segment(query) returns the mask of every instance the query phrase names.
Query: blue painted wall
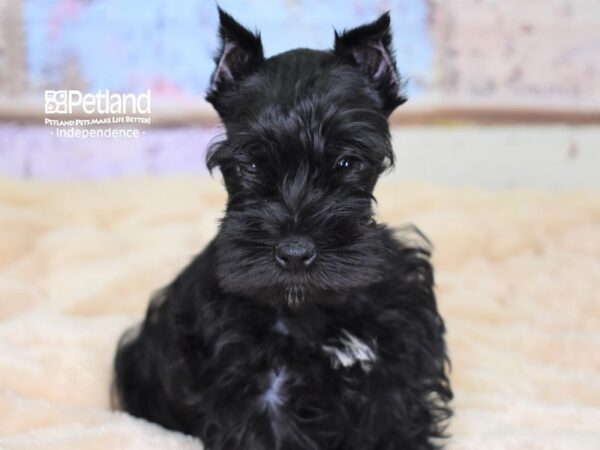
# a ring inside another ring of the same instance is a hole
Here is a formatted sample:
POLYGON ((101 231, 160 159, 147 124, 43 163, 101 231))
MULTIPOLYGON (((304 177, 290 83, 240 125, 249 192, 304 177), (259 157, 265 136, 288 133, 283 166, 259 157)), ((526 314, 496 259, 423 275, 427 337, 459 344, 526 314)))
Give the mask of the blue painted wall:
MULTIPOLYGON (((76 81, 89 91, 108 89, 117 91, 138 92, 151 88, 156 96, 178 94, 195 96, 203 94, 213 67, 212 55, 217 44, 216 34, 217 20, 216 3, 204 0, 25 0, 23 13, 25 25, 29 84, 33 89, 77 87, 67 85, 76 81)), ((370 1, 345 0, 330 1, 308 0, 283 0, 261 1, 222 0, 218 3, 247 27, 261 30, 267 56, 297 47, 329 48, 333 41, 333 29, 349 28, 375 19, 386 10, 391 10, 399 66, 409 78, 408 91, 413 96, 425 92, 432 72, 432 47, 427 28, 427 4, 425 0, 370 1)))

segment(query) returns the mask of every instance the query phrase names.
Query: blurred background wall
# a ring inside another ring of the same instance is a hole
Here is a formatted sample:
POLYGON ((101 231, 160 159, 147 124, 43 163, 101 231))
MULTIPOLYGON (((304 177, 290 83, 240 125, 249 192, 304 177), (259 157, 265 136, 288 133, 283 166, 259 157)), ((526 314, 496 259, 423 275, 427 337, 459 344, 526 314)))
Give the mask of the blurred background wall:
MULTIPOLYGON (((218 3, 247 27, 261 30, 267 55, 302 46, 326 49, 332 45, 334 28, 340 30, 371 21, 384 11, 391 11, 398 66, 408 81, 406 88, 410 101, 391 117, 398 166, 394 176, 452 184, 495 187, 533 186, 557 188, 600 187, 600 0, 417 0, 343 1, 289 0, 256 1, 222 0, 218 3)), ((204 173, 204 149, 219 132, 216 116, 202 98, 213 66, 212 58, 216 45, 217 16, 215 2, 198 0, 156 0, 134 1, 104 0, 0 0, 0 175, 56 179, 73 178, 99 178, 148 173, 204 173), (152 125, 140 139, 58 139, 43 122, 43 94, 45 89, 78 89, 91 93, 106 89, 122 93, 152 91, 153 101, 152 125)))

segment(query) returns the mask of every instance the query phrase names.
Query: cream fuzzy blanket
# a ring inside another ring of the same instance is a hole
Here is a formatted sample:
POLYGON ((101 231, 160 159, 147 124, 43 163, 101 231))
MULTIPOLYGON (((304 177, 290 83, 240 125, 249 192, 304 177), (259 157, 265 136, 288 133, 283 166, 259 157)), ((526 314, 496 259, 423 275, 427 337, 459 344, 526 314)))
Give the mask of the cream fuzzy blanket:
MULTIPOLYGON (((111 182, 56 184, 0 180, 0 448, 9 450, 68 449, 202 449, 199 441, 108 409, 111 362, 117 338, 126 327, 140 319, 152 290, 168 282, 213 235, 225 196, 217 180, 143 179, 111 182)), ((396 225, 413 221, 434 241, 440 309, 447 321, 456 412, 451 428, 450 450, 467 449, 600 449, 600 193, 564 194, 534 191, 486 192, 475 190, 443 188, 384 180, 378 190, 380 219, 396 225)))

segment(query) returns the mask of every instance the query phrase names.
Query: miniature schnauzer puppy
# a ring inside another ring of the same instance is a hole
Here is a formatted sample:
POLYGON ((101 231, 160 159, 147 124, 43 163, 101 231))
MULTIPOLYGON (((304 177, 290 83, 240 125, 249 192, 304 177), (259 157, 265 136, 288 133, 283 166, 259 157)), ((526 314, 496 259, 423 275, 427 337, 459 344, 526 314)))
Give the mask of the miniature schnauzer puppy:
POLYGON ((200 438, 208 450, 430 450, 442 445, 452 393, 448 382, 444 324, 437 310, 428 249, 396 239, 391 230, 373 219, 373 190, 379 175, 394 163, 387 118, 405 100, 391 45, 390 18, 387 13, 371 23, 336 35, 333 50, 296 49, 265 59, 260 36, 249 31, 220 9, 220 46, 207 97, 221 117, 227 136, 208 150, 207 167, 220 169, 229 198, 217 236, 171 283, 154 295, 142 324, 122 336, 115 360, 115 394, 121 407, 133 415, 200 438))

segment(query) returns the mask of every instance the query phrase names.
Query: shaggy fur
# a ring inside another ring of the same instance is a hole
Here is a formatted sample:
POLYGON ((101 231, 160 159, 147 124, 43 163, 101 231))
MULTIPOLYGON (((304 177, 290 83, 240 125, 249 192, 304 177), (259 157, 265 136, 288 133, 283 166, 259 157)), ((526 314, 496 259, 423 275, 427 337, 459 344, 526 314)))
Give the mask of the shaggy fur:
POLYGON ((379 175, 394 163, 386 117, 402 102, 400 79, 392 56, 388 14, 372 23, 335 36, 333 51, 296 50, 264 59, 261 40, 221 10, 221 45, 207 98, 221 115, 227 138, 211 147, 207 166, 221 169, 229 196, 226 211, 216 238, 172 283, 154 295, 143 324, 123 335, 115 361, 115 390, 122 407, 133 415, 200 437, 210 450, 372 450, 423 450, 437 447, 449 412, 447 404, 452 395, 447 379, 443 321, 437 313, 428 251, 395 240, 390 230, 372 219, 372 192, 379 175))

